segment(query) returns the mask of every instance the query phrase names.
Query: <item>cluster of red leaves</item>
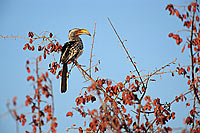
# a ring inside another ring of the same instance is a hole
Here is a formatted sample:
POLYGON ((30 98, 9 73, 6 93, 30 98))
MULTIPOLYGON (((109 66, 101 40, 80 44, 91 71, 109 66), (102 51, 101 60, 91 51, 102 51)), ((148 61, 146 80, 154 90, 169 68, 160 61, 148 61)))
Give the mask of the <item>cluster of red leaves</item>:
POLYGON ((48 49, 50 53, 55 52, 59 53, 59 52, 62 48, 62 47, 57 41, 55 45, 54 43, 49 43, 46 48, 47 48, 47 51, 48 49))
MULTIPOLYGON (((111 112, 105 112, 105 111, 101 105, 100 110, 100 114, 96 109, 90 110, 92 111, 88 110, 88 115, 91 116, 91 120, 89 124, 89 128, 86 129, 86 131, 95 131, 100 130, 102 132, 106 131, 109 125, 113 130, 117 130, 119 133, 121 130, 120 124, 121 125, 120 121, 117 117, 117 113, 115 114, 114 114, 111 112)), ((132 122, 131 121, 129 125, 131 125, 132 122)), ((128 119, 128 115, 126 118, 128 119)))
POLYGON ((123 85, 119 83, 120 84, 114 85, 111 84, 113 83, 109 80, 105 83, 107 83, 106 92, 111 96, 113 96, 119 93, 122 89, 123 85))
POLYGON ((171 113, 170 109, 165 109, 165 106, 164 108, 160 102, 160 99, 158 98, 153 100, 153 105, 155 106, 154 110, 154 114, 156 118, 156 125, 160 125, 159 124, 163 125, 167 123, 170 119, 175 119, 175 112, 173 112, 171 113))
MULTIPOLYGON (((166 10, 169 10, 170 14, 171 15, 175 15, 176 13, 176 16, 180 19, 182 20, 180 21, 184 21, 183 24, 184 22, 183 26, 188 27, 186 28, 190 29, 192 25, 192 19, 190 18, 192 15, 192 13, 195 13, 197 8, 200 6, 196 3, 191 3, 191 4, 187 6, 187 9, 185 14, 182 14, 176 9, 175 8, 172 4, 169 4, 166 8, 166 10)), ((170 33, 169 36, 170 37, 171 37, 176 40, 177 45, 178 45, 183 42, 182 38, 179 38, 181 37, 177 34, 170 33)), ((193 27, 193 31, 196 32, 197 32, 196 24, 194 24, 193 27)), ((197 23, 198 21, 199 23, 199 16, 197 16, 195 18, 197 23)), ((181 51, 183 53, 185 49, 185 45, 184 45, 181 51)), ((200 47, 199 45, 198 48, 195 48, 195 51, 198 51, 199 47, 200 47)), ((194 39, 194 43, 197 40, 199 39, 194 39)), ((188 42, 188 47, 189 49, 190 45, 188 42)), ((199 34, 198 32, 197 34, 199 34)))
MULTIPOLYGON (((96 90, 98 97, 101 97, 101 94, 104 93, 104 97, 102 100, 102 105, 97 109, 90 110, 84 111, 84 106, 75 109, 80 113, 82 117, 91 117, 91 121, 89 123, 89 127, 84 130, 81 128, 79 128, 79 132, 88 131, 97 131, 97 130, 102 132, 107 131, 108 127, 113 131, 120 132, 124 131, 131 132, 147 132, 148 126, 150 126, 150 121, 149 123, 147 116, 145 121, 138 126, 136 121, 139 120, 139 109, 136 109, 136 113, 135 117, 129 113, 133 110, 128 107, 134 107, 138 105, 140 100, 141 93, 144 92, 144 87, 141 87, 141 84, 134 75, 126 77, 124 83, 120 82, 118 83, 114 83, 110 80, 102 79, 98 79, 87 88, 84 94, 80 96, 76 99, 77 106, 81 105, 81 104, 85 105, 88 97, 83 96, 88 93, 92 93, 96 90), (100 88, 104 88, 105 92, 102 92, 100 88)), ((170 111, 169 107, 165 104, 161 104, 159 98, 152 101, 150 96, 145 96, 144 99, 147 102, 141 106, 142 113, 154 114, 156 118, 156 125, 164 125, 170 120, 175 118, 175 113, 170 111), (146 110, 151 111, 149 112, 145 112, 146 110)), ((171 127, 166 127, 160 130, 164 131, 172 131, 171 127)), ((73 112, 68 112, 65 116, 73 116, 73 112)), ((152 130, 154 125, 151 125, 152 130)))
MULTIPOLYGON (((173 4, 166 5, 168 6, 166 8, 164 8, 170 12, 170 15, 176 15, 181 21, 186 20, 187 20, 188 17, 190 17, 190 13, 195 13, 197 8, 200 6, 195 2, 194 3, 192 2, 191 4, 187 6, 187 10, 185 14, 181 14, 177 9, 176 10, 173 4)), ((186 21, 187 24, 184 23, 184 26, 187 26, 185 27, 190 28, 191 24, 191 21, 186 21)), ((199 22, 199 18, 197 15, 196 20, 198 22, 199 22)))
POLYGON ((179 38, 181 37, 177 34, 170 33, 168 36, 171 37, 176 40, 177 45, 178 45, 183 42, 182 38, 179 38))
POLYGON ((152 108, 151 101, 152 103, 151 97, 149 96, 145 96, 144 98, 146 102, 147 100, 147 102, 144 107, 145 112, 147 110, 149 110, 149 112, 152 108))
POLYGON ((163 129, 159 127, 157 127, 157 132, 164 132, 169 133, 167 132, 172 132, 172 128, 170 127, 164 127, 163 129))
POLYGON ((86 93, 86 95, 78 97, 77 97, 75 101, 78 107, 80 104, 84 104, 84 106, 86 102, 87 103, 91 101, 93 103, 95 100, 96 102, 96 97, 90 94, 91 95, 87 95, 86 93))
POLYGON ((168 6, 167 4, 166 10, 169 10, 171 16, 172 15, 176 15, 179 19, 181 19, 182 22, 184 18, 185 20, 185 15, 181 15, 179 11, 178 10, 174 8, 173 4, 169 4, 168 6))
POLYGON ((57 121, 57 118, 53 118, 52 110, 52 106, 50 105, 46 105, 44 108, 44 113, 47 113, 46 121, 49 122, 51 120, 52 121, 51 126, 51 130, 52 132, 56 132, 56 129, 55 129, 57 126, 58 125, 56 121, 57 121))
POLYGON ((185 99, 185 102, 187 100, 186 96, 185 96, 182 94, 179 95, 181 96, 176 96, 175 98, 177 103, 178 102, 179 102, 180 99, 182 103, 185 99))
MULTIPOLYGON (((42 101, 42 97, 43 95, 46 99, 47 100, 52 97, 51 90, 51 89, 47 84, 49 79, 48 74, 48 72, 45 73, 37 74, 36 73, 37 77, 33 76, 28 76, 27 81, 28 81, 32 80, 33 82, 35 81, 37 87, 34 90, 35 92, 33 96, 27 95, 26 97, 25 106, 30 106, 33 114, 32 116, 32 120, 31 124, 33 128, 33 132, 36 132, 39 125, 44 127, 45 123, 43 119, 46 118, 46 123, 50 122, 51 120, 50 129, 52 132, 56 132, 57 123, 56 121, 57 119, 53 116, 52 105, 48 104, 45 106, 44 107, 37 103, 41 103, 42 101), (37 114, 37 115, 35 114, 36 112, 37 114), (37 79, 36 81, 34 80, 37 79)), ((21 115, 19 118, 19 121, 23 124, 21 125, 25 125, 26 120, 25 117, 26 117, 25 115, 21 115)), ((30 73, 30 63, 28 60, 26 63, 26 68, 28 73, 30 73)), ((25 131, 28 133, 29 133, 29 131, 25 131)))
MULTIPOLYGON (((14 108, 13 113, 14 116, 17 122, 18 120, 22 125, 23 126, 24 126, 27 120, 26 121, 26 116, 24 114, 18 115, 16 110, 14 108)), ((15 100, 16 97, 14 97, 13 100, 13 104, 16 108, 16 103, 15 105, 16 100, 15 102, 16 98, 15 100)))
MULTIPOLYGON (((35 50, 35 47, 34 46, 30 46, 30 44, 29 43, 27 43, 24 46, 23 50, 26 50, 28 48, 28 50, 33 51, 35 50)), ((32 41, 29 41, 32 42, 32 41)), ((31 39, 30 39, 31 40, 31 39)))
POLYGON ((31 104, 32 102, 32 98, 31 97, 27 95, 26 97, 25 106, 27 106, 31 104))
POLYGON ((181 75, 185 76, 187 73, 187 71, 182 67, 177 67, 178 73, 180 75, 181 75))
POLYGON ((124 104, 125 105, 129 104, 127 105, 133 105, 134 103, 134 101, 138 101, 139 100, 137 94, 133 93, 135 92, 129 91, 126 89, 125 88, 122 94, 123 105, 124 104))
POLYGON ((19 122, 23 123, 22 124, 22 126, 24 126, 26 122, 26 118, 24 114, 21 114, 19 118, 19 122))
MULTIPOLYGON (((55 75, 58 68, 59 70, 60 66, 57 62, 53 62, 49 64, 49 69, 52 74, 55 75)), ((56 77, 58 80, 59 76, 62 76, 62 70, 60 70, 57 75, 56 77)))
MULTIPOLYGON (((188 79, 187 83, 189 86, 189 90, 193 90, 195 95, 194 96, 198 98, 199 96, 199 88, 197 85, 194 90, 194 88, 195 84, 199 84, 200 80, 198 75, 200 71, 200 58, 199 54, 200 48, 200 34, 199 11, 199 4, 195 2, 192 2, 192 3, 185 7, 184 10, 186 12, 181 15, 179 11, 171 4, 166 7, 167 8, 165 9, 170 11, 170 15, 174 15, 176 12, 177 17, 181 19, 183 22, 183 26, 190 30, 190 36, 187 40, 186 44, 188 45, 188 50, 189 48, 192 55, 191 61, 195 64, 194 66, 190 66, 190 65, 182 67, 180 65, 177 67, 177 71, 179 75, 182 75, 188 79), (194 50, 195 54, 191 52, 194 50), (197 75, 196 77, 194 76, 197 75)), ((190 127, 190 132, 200 132, 200 125, 198 124, 198 120, 199 116, 197 115, 196 108, 195 100, 193 103, 193 109, 190 110, 190 116, 187 116, 184 122, 188 125, 192 125, 191 129, 190 127), (195 124, 195 119, 197 119, 196 122, 195 124), (196 123, 196 127, 195 125, 196 123)), ((169 33, 169 37, 173 37, 173 39, 175 39, 177 44, 179 45, 182 41, 178 34, 169 33)), ((187 101, 187 98, 182 94, 178 97, 177 95, 176 98, 175 98, 178 103, 180 101, 178 100, 185 101, 183 100, 187 101)), ((185 45, 184 45, 181 51, 183 53, 185 49, 185 45)), ((190 104, 188 101, 186 104, 186 107, 190 106, 190 104)), ((193 98, 192 98, 190 99, 195 99, 193 98)))
POLYGON ((15 96, 12 100, 14 106, 16 106, 17 105, 16 100, 17 102, 17 97, 15 96))
MULTIPOLYGON (((35 46, 33 46, 38 44, 33 44, 33 41, 35 41, 39 39, 43 38, 43 42, 45 40, 50 42, 46 45, 44 45, 44 43, 38 45, 38 47, 37 51, 43 52, 42 55, 39 56, 39 61, 41 61, 43 56, 44 59, 46 59, 48 54, 49 56, 52 53, 59 53, 61 51, 62 47, 62 45, 58 44, 60 43, 56 41, 56 40, 52 38, 53 36, 53 34, 51 33, 49 33, 49 37, 46 37, 45 35, 42 37, 38 37, 32 38, 35 36, 36 36, 33 32, 29 32, 28 35, 28 37, 30 37, 29 41, 30 42, 25 44, 23 50, 26 50, 27 48, 32 51, 36 50, 35 49, 35 46)), ((57 68, 61 68, 60 67, 56 62, 53 62, 49 70, 51 70, 49 71, 55 75, 57 68), (57 65, 57 66, 53 64, 56 63, 57 65)), ((57 78, 59 78, 59 75, 57 75, 57 78)))
POLYGON ((72 117, 73 116, 73 112, 68 112, 66 115, 66 117, 71 116, 72 117))
MULTIPOLYGON (((13 112, 13 114, 16 120, 17 121, 21 122, 22 126, 24 126, 27 120, 26 121, 26 116, 24 114, 18 115, 16 110, 14 109, 13 112)), ((15 108, 17 104, 16 102, 17 98, 16 96, 12 99, 13 105, 15 108)))

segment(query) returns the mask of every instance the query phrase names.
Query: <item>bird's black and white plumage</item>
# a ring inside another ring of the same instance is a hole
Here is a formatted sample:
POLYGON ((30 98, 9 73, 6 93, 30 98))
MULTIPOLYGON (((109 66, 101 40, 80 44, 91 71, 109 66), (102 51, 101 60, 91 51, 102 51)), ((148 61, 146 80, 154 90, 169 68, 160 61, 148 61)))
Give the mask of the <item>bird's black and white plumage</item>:
POLYGON ((68 67, 67 65, 75 60, 82 54, 83 50, 83 44, 81 38, 80 39, 79 35, 85 34, 90 36, 90 34, 87 30, 83 29, 72 29, 74 30, 70 30, 69 33, 68 38, 69 36, 69 42, 66 42, 62 48, 61 52, 60 63, 64 64, 63 65, 62 77, 61 82, 61 93, 63 93, 67 91, 68 85, 68 67))

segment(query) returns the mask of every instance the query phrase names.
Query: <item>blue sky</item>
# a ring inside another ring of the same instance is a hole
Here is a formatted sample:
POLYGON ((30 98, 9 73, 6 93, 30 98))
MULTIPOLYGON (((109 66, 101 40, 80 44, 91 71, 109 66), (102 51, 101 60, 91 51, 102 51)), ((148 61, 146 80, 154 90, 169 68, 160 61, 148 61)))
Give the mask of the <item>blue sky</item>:
MULTIPOLYGON (((125 44, 134 60, 143 74, 147 73, 161 67, 177 58, 177 63, 184 65, 188 64, 189 60, 189 52, 186 50, 183 55, 180 53, 182 46, 177 46, 174 40, 167 37, 169 33, 182 29, 182 25, 178 19, 169 15, 165 8, 169 3, 175 3, 181 5, 189 4, 189 0, 176 1, 168 0, 163 1, 159 0, 127 0, 123 1, 119 0, 112 1, 104 0, 99 1, 91 0, 61 0, 57 1, 49 0, 36 0, 32 1, 22 0, 17 1, 13 0, 0 0, 0 14, 1 18, 0 25, 0 35, 12 35, 27 36, 27 33, 31 31, 37 33, 44 31, 48 31, 53 33, 61 44, 68 41, 67 35, 69 30, 73 28, 84 28, 93 33, 94 25, 95 21, 97 26, 96 31, 96 35, 94 47, 94 63, 101 59, 100 71, 93 75, 118 81, 124 80, 129 71, 133 71, 131 64, 127 61, 125 53, 122 48, 107 19, 109 17, 123 40, 128 40, 125 44)), ((15 40, 11 39, 0 39, 1 74, 0 78, 1 84, 0 89, 2 93, 0 93, 0 114, 6 113, 6 102, 13 97, 17 95, 19 106, 25 99, 25 94, 30 94, 32 90, 30 83, 26 82, 27 74, 25 68, 26 59, 30 59, 35 55, 22 50, 26 40, 20 39, 15 40)), ((78 70, 74 69, 70 78, 69 91, 65 94, 60 94, 60 81, 52 77, 55 96, 55 105, 56 107, 55 114, 58 118, 58 132, 62 132, 69 127, 80 118, 69 119, 65 117, 66 112, 70 111, 75 104, 74 100, 79 94, 81 87, 85 85, 78 70)), ((162 102, 171 101, 177 95, 184 92, 188 87, 184 79, 178 76, 173 78, 168 75, 163 75, 161 79, 157 76, 157 82, 151 83, 147 92, 153 98, 160 97, 162 102)), ((82 36, 84 44, 84 54, 78 59, 81 64, 89 65, 90 50, 92 41, 92 37, 82 36)), ((9 115, 0 119, 0 132, 5 132, 10 133, 15 132, 15 122, 9 115)), ((180 126, 183 122, 183 117, 188 114, 185 111, 185 105, 180 103, 175 105, 173 110, 181 112, 177 116, 178 120, 168 123, 174 126, 180 126)), ((172 70, 177 66, 175 65, 165 70, 172 70)), ((41 66, 47 69, 47 63, 41 66)), ((26 128, 20 128, 21 132, 26 128)), ((18 110, 23 112, 23 109, 18 110)), ((49 61, 47 58, 46 63, 49 61)))

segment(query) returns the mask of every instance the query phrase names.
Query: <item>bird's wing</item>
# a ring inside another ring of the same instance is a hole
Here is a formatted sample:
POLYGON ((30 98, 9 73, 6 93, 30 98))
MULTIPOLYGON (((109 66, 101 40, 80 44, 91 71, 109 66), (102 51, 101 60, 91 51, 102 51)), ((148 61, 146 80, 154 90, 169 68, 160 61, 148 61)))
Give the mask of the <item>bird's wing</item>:
POLYGON ((79 53, 81 49, 82 50, 83 49, 82 44, 82 42, 72 41, 70 41, 66 43, 65 44, 62 48, 61 52, 62 52, 61 54, 60 61, 63 65, 63 63, 68 63, 69 61, 73 61, 79 53), (81 42, 81 47, 80 45, 81 42))

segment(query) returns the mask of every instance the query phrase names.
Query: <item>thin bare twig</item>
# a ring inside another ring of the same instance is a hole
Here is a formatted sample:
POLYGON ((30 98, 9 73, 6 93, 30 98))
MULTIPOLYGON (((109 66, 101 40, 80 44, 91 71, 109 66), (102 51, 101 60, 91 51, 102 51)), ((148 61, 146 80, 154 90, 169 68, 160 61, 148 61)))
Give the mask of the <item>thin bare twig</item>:
POLYGON ((139 101, 139 106, 138 104, 139 108, 138 109, 139 111, 137 124, 139 127, 140 117, 141 103, 142 100, 146 92, 146 86, 145 86, 140 74, 140 73, 136 65, 133 61, 129 53, 120 37, 113 25, 110 19, 107 17, 108 20, 110 24, 118 38, 122 45, 124 50, 125 50, 126 53, 133 66, 137 73, 142 84, 142 88, 144 88, 144 91, 142 96, 140 100, 139 101))
POLYGON ((139 72, 139 69, 138 71, 137 67, 133 61, 130 55, 123 42, 119 36, 119 35, 113 25, 110 19, 107 17, 108 20, 111 25, 111 26, 113 29, 119 40, 123 47, 123 48, 125 51, 128 57, 135 69, 137 73, 140 78, 140 79, 143 84, 144 87, 144 84, 139 72))
POLYGON ((93 53, 92 55, 94 42, 95 37, 96 27, 96 23, 95 21, 94 33, 93 34, 93 38, 91 50, 90 60, 89 71, 91 77, 91 69, 92 61, 93 53))
MULTIPOLYGON (((40 36, 35 33, 32 33, 36 36, 38 37, 26 37, 16 36, 10 35, 4 36, 0 35, 0 38, 6 39, 7 38, 12 38, 16 39, 17 38, 24 39, 28 39, 28 40, 32 39, 34 41, 38 39, 43 39, 41 43, 42 45, 43 42, 48 40, 50 42, 54 44, 52 40, 50 39, 48 38, 50 37, 46 37, 45 34, 47 31, 45 31, 43 36, 40 36)), ((53 39, 56 37, 52 37, 53 39)))
POLYGON ((150 74, 148 78, 144 80, 147 80, 146 84, 146 88, 151 77, 157 73, 158 72, 162 70, 168 66, 172 65, 170 64, 175 64, 175 63, 177 59, 175 57, 175 60, 169 63, 157 70, 151 74, 150 74))
POLYGON ((9 107, 10 103, 7 103, 7 107, 9 112, 12 117, 16 122, 16 133, 19 133, 19 125, 16 117, 15 116, 14 114, 13 116, 13 111, 17 111, 15 110, 10 109, 10 105, 9 107))

